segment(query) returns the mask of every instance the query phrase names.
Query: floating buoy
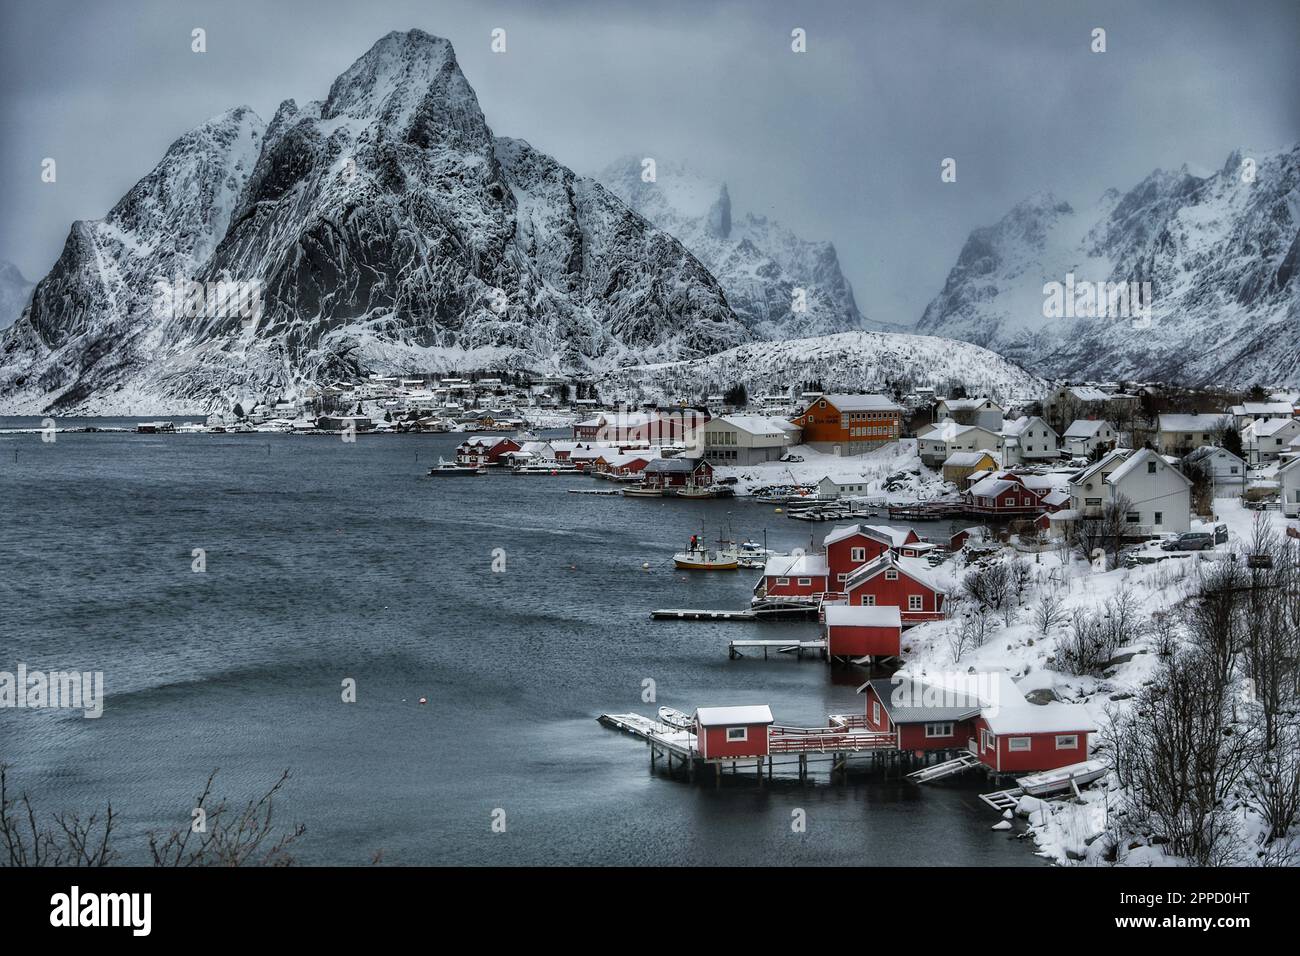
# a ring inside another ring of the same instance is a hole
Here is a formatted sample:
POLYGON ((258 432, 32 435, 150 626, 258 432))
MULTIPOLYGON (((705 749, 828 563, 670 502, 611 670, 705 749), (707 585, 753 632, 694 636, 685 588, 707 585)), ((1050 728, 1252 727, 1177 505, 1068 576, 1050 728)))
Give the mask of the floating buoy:
POLYGON ((427 698, 423 697, 421 697, 417 700, 420 705, 424 705, 427 704, 427 698))
POLYGON ((648 570, 650 566, 648 562, 643 562, 642 567, 644 570, 648 570))
POLYGON ((778 514, 783 513, 782 509, 780 507, 776 507, 773 512, 778 514))

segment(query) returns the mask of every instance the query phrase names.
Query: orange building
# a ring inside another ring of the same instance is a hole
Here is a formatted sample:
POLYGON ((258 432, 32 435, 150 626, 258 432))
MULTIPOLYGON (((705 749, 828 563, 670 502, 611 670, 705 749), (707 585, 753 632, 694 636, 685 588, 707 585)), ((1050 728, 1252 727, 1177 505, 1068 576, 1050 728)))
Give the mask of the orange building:
POLYGON ((823 394, 813 399, 804 411, 792 421, 803 429, 803 443, 819 451, 833 452, 838 445, 839 454, 848 455, 866 452, 900 438, 904 410, 884 396, 876 394, 823 394))

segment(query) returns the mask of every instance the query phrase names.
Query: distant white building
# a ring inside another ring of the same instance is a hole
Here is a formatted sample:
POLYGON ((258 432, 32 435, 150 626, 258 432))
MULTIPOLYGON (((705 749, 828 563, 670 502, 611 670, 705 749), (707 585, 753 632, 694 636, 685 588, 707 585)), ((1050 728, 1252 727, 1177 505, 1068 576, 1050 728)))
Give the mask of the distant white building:
POLYGON ((936 408, 936 418, 941 421, 948 419, 964 425, 977 425, 997 433, 1002 426, 1005 409, 986 397, 958 399, 952 398, 938 400, 936 408))
POLYGON ((954 452, 986 450, 996 454, 1000 452, 1000 435, 996 431, 976 425, 963 425, 951 420, 945 420, 930 426, 918 434, 918 451, 923 462, 930 467, 939 468, 954 452))
POLYGON ((1195 467, 1204 469, 1211 479, 1214 497, 1240 496, 1244 491, 1247 483, 1248 469, 1247 463, 1240 457, 1225 449, 1217 446, 1203 446, 1184 456, 1183 463, 1185 470, 1195 467))
POLYGON ((1028 462, 1056 459, 1059 455, 1059 435, 1039 416, 1023 416, 1013 421, 1004 422, 1001 429, 1000 446, 1003 467, 1007 467, 1028 462))
POLYGON ((1244 429, 1250 423, 1259 419, 1271 419, 1275 418, 1288 419, 1294 417, 1295 409, 1292 402, 1283 400, 1273 400, 1266 402, 1246 402, 1239 405, 1232 406, 1229 411, 1233 418, 1235 427, 1239 430, 1244 429))
POLYGON ((1215 444, 1217 434, 1226 424, 1226 416, 1218 414, 1191 413, 1187 414, 1159 414, 1157 444, 1161 453, 1181 457, 1202 446, 1215 444))
POLYGON ((1191 481, 1159 454, 1149 449, 1134 450, 1116 450, 1072 476, 1070 480, 1071 509, 1077 518, 1094 518, 1103 516, 1107 505, 1127 501, 1125 520, 1130 533, 1134 536, 1184 532, 1190 529, 1191 505, 1191 481))
POLYGON ((1283 453, 1288 452, 1292 442, 1300 436, 1300 421, 1292 418, 1275 417, 1255 419, 1242 429, 1241 435, 1243 446, 1251 463, 1255 464, 1278 459, 1283 453))
POLYGON ((1287 517, 1300 517, 1300 458, 1296 458, 1281 468, 1278 473, 1279 490, 1284 512, 1287 517))
POLYGON ((699 450, 703 458, 715 465, 748 465, 781 459, 792 444, 798 444, 799 429, 790 423, 771 417, 751 415, 729 415, 712 419, 696 432, 700 445, 699 450))
POLYGON ((1117 440, 1117 435, 1110 423, 1099 418, 1073 421, 1064 433, 1063 440, 1065 451, 1072 457, 1090 457, 1098 447, 1113 447, 1117 440))

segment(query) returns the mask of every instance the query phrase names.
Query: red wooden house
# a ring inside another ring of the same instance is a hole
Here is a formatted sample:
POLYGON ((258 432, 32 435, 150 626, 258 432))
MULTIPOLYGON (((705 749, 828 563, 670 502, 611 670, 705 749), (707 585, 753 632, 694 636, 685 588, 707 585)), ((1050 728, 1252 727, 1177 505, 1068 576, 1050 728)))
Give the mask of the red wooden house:
POLYGON ((826 551, 829 579, 832 590, 841 591, 850 574, 858 568, 874 560, 891 549, 898 553, 916 557, 931 546, 924 544, 915 530, 882 526, 854 524, 833 529, 823 540, 826 551))
POLYGON ((919 680, 899 673, 890 678, 866 682, 859 690, 866 693, 866 725, 871 730, 896 733, 900 750, 965 749, 976 755, 989 770, 1005 774, 1021 774, 1073 765, 1088 759, 1088 736, 1098 729, 1083 706, 1056 702, 1040 705, 1029 703, 1005 671, 961 673, 919 680))
POLYGON ((843 587, 849 606, 893 606, 899 608, 902 622, 905 625, 940 619, 945 615, 946 592, 933 578, 927 563, 918 559, 895 557, 892 552, 886 552, 878 558, 852 572, 843 587))
POLYGON ((486 436, 471 438, 461 443, 456 450, 456 463, 476 466, 502 464, 501 457, 507 453, 521 451, 521 446, 511 438, 486 436))
POLYGON ((826 556, 821 554, 803 555, 772 556, 765 564, 762 578, 755 589, 755 601, 767 598, 777 598, 802 602, 815 605, 828 589, 828 572, 826 556))
POLYGON ((640 476, 652 459, 646 454, 606 452, 595 458, 587 470, 591 473, 608 477, 619 477, 630 478, 640 476))
POLYGON ((867 729, 895 734, 896 746, 904 751, 927 751, 968 749, 976 734, 976 723, 983 707, 978 697, 923 683, 901 674, 892 677, 868 681, 858 689, 866 695, 865 713, 867 729))
POLYGON ((893 606, 854 606, 846 604, 826 605, 824 612, 828 656, 855 659, 865 657, 881 658, 896 657, 901 653, 901 616, 898 608, 893 606))
POLYGON ((726 760, 764 757, 768 756, 768 728, 775 721, 768 705, 748 705, 698 708, 693 717, 696 746, 700 757, 706 760, 726 760))
POLYGON ((709 485, 713 483, 713 466, 702 458, 680 458, 658 458, 649 462, 643 469, 643 484, 652 487, 682 487, 689 484, 698 486, 709 485))
POLYGON ((965 494, 968 513, 998 517, 1036 516, 1047 509, 1042 502, 1047 490, 1029 487, 1021 476, 1011 472, 1000 472, 988 476, 971 485, 965 494))

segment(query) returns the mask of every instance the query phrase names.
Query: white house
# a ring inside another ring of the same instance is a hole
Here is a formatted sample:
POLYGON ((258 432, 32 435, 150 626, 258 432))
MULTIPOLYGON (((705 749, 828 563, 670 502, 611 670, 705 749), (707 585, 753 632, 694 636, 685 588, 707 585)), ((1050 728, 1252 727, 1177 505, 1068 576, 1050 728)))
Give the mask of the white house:
POLYGON ((1300 458, 1296 458, 1281 468, 1277 474, 1284 513, 1288 517, 1300 517, 1300 458))
POLYGON ((844 496, 866 495, 871 487, 868 479, 864 478, 842 482, 838 482, 826 475, 816 485, 818 499, 834 500, 844 496))
POLYGON ((696 432, 702 456, 712 464, 731 465, 747 465, 777 460, 785 454, 793 440, 797 442, 798 431, 783 427, 789 424, 774 418, 752 415, 728 415, 710 420, 696 432))
POLYGON ((1112 447, 1117 440, 1117 435, 1109 422, 1097 419, 1073 421, 1064 433, 1063 442, 1067 453, 1072 457, 1090 457, 1097 447, 1112 447))
POLYGON ((1288 452, 1292 441, 1300 436, 1300 419, 1273 417, 1256 419, 1245 426, 1241 431, 1242 442, 1248 458, 1254 464, 1279 458, 1284 452, 1288 452))
POLYGON ((1059 454, 1059 435, 1039 416, 1023 416, 1015 420, 1004 422, 1001 429, 1000 440, 1002 464, 1006 467, 1027 462, 1055 459, 1059 454))
POLYGON ((1202 446, 1184 457, 1183 462, 1185 468, 1198 467, 1204 469, 1209 475, 1215 497, 1226 497, 1243 494, 1246 485, 1248 468, 1245 461, 1231 452, 1216 446, 1202 446))
POLYGON ((941 467, 943 463, 953 452, 982 450, 998 453, 1000 449, 1000 435, 995 431, 976 425, 963 425, 951 420, 946 420, 930 426, 918 434, 918 451, 923 462, 930 467, 941 467))
POLYGON ((1005 410, 990 399, 986 397, 960 399, 952 398, 939 400, 936 407, 936 419, 941 420, 950 419, 964 425, 977 425, 995 432, 1001 429, 1005 410))
POLYGON ((1126 524, 1133 535, 1146 535, 1183 532, 1190 529, 1191 501, 1191 481, 1163 457, 1148 448, 1133 453, 1103 479, 1111 503, 1127 499, 1126 524))
POLYGON ((1181 457, 1201 446, 1215 444, 1216 434, 1227 422, 1225 415, 1192 413, 1190 414, 1160 414, 1158 420, 1158 440, 1157 445, 1161 453, 1181 457))
POLYGON ((1250 423, 1256 420, 1277 418, 1286 419, 1292 418, 1295 414, 1294 405, 1289 401, 1272 400, 1267 402, 1247 402, 1233 406, 1229 410, 1229 414, 1233 415, 1235 427, 1240 430, 1250 423))

